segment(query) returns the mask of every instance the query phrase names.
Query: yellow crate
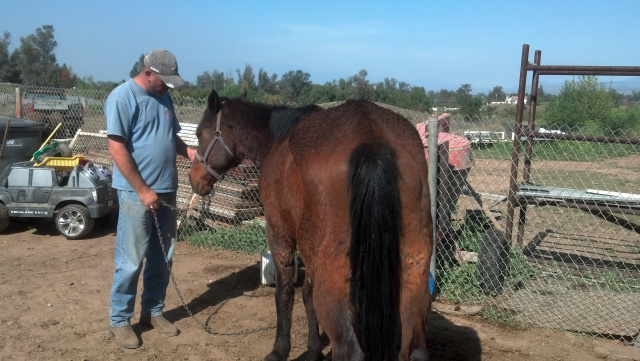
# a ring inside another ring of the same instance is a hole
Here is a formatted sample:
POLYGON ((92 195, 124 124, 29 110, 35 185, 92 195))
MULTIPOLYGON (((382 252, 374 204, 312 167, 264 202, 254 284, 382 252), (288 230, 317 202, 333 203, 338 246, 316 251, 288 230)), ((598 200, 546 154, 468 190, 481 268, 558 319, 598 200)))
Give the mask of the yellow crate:
POLYGON ((70 158, 64 157, 47 157, 40 163, 36 163, 35 166, 51 166, 55 167, 59 171, 68 171, 73 169, 81 161, 87 159, 83 156, 75 156, 70 158))

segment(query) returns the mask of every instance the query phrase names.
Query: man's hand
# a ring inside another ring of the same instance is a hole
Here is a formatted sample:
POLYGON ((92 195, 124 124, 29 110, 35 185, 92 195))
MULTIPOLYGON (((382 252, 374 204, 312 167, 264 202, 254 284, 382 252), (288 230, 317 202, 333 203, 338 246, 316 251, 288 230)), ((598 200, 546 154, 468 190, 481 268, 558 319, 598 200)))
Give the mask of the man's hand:
POLYGON ((142 203, 148 211, 152 212, 153 214, 157 214, 158 209, 161 207, 161 203, 157 193, 149 188, 145 191, 138 193, 138 195, 142 203))

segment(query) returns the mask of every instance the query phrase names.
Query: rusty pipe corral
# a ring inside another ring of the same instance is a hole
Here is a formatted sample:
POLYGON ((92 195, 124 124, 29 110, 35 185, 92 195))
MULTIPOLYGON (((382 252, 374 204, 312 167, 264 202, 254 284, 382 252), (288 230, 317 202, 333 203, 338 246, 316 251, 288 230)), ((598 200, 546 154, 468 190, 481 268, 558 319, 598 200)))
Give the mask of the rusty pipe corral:
POLYGON ((534 137, 550 139, 586 141, 608 143, 640 144, 640 139, 623 137, 615 138, 596 136, 590 136, 566 134, 555 134, 534 132, 539 75, 584 75, 617 76, 640 76, 640 66, 586 66, 564 65, 541 65, 541 50, 536 50, 533 64, 529 62, 529 45, 524 43, 522 51, 516 119, 514 134, 512 157, 508 197, 507 214, 505 234, 508 240, 512 240, 513 232, 515 208, 520 206, 520 213, 518 219, 518 226, 517 243, 522 245, 526 215, 526 204, 519 205, 516 195, 518 185, 520 150, 522 143, 522 137, 526 137, 523 175, 523 182, 529 181, 532 164, 531 160, 533 141, 534 137), (524 105, 525 94, 527 83, 527 74, 532 71, 531 100, 529 110, 529 120, 527 126, 523 129, 524 105))

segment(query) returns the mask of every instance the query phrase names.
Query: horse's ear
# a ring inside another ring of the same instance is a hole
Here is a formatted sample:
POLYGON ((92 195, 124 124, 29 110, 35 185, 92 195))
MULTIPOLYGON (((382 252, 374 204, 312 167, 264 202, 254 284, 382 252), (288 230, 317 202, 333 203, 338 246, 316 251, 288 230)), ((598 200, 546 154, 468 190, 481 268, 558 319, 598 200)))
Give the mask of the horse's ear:
POLYGON ((246 100, 247 98, 247 90, 244 90, 241 96, 241 98, 246 100))
POLYGON ((216 114, 221 108, 220 98, 215 90, 212 90, 208 98, 207 106, 209 110, 212 114, 216 114))

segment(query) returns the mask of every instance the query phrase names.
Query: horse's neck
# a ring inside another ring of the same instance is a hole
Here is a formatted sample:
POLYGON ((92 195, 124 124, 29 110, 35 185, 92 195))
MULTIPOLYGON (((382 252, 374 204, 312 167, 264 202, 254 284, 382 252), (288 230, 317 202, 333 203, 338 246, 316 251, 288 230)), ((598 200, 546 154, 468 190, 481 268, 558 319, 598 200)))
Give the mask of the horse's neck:
POLYGON ((268 119, 263 123, 259 123, 248 128, 246 128, 243 134, 239 134, 239 139, 245 150, 245 157, 253 162, 256 167, 260 169, 263 163, 272 147, 273 143, 270 138, 269 134, 268 119))

